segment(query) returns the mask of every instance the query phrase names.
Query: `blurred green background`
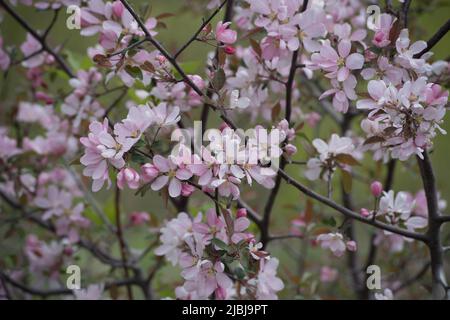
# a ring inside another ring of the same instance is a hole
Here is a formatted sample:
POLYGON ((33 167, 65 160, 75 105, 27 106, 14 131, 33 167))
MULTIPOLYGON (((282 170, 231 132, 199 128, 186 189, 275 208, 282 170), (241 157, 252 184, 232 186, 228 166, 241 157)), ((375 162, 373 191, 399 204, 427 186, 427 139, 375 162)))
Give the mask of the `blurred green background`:
MULTIPOLYGON (((152 1, 140 1, 130 0, 134 7, 150 4, 152 11, 151 15, 156 16, 163 13, 172 13, 176 15, 164 20, 168 28, 159 28, 157 37, 171 52, 175 52, 193 33, 202 22, 201 18, 207 16, 206 5, 209 1, 156 0, 152 1)), ((450 1, 413 1, 409 21, 413 40, 428 39, 450 17, 450 1)), ((271 231, 275 234, 287 234, 291 222, 305 206, 305 197, 291 187, 283 183, 273 211, 271 231)), ((86 47, 96 44, 96 37, 80 37, 78 30, 67 30, 65 26, 65 13, 62 12, 54 29, 49 36, 50 43, 54 46, 63 43, 66 50, 72 52, 72 56, 67 57, 69 62, 73 65, 84 59, 86 47)), ((449 155, 450 136, 439 135, 435 140, 435 149, 431 155, 441 196, 450 203, 450 159, 449 155)), ((125 192, 124 211, 129 212, 136 210, 148 211, 152 216, 153 222, 172 217, 176 214, 170 206, 166 208, 158 195, 150 192, 146 194, 145 198, 135 197, 132 192, 125 192)), ((307 247, 296 240, 289 240, 271 244, 270 250, 283 261, 279 273, 287 280, 291 271, 304 266, 294 258, 298 253, 303 258, 307 247)), ((394 185, 395 191, 404 190, 415 192, 421 189, 420 178, 417 173, 414 159, 397 167, 394 185)), ((0 105, 6 105, 27 95, 21 91, 19 83, 24 79, 13 73, 0 80, 0 105)), ((182 54, 181 60, 195 69, 201 74, 204 70, 204 61, 210 47, 194 42, 192 46, 182 54)), ((6 13, 0 31, 6 45, 19 45, 25 40, 25 33, 6 13)), ((37 30, 45 29, 53 15, 45 12, 36 13, 35 9, 18 6, 17 11, 37 30)), ((327 261, 334 266, 345 265, 344 258, 339 261, 328 257, 328 253, 315 249, 308 256, 306 267, 312 266, 309 271, 317 275, 319 269, 314 269, 313 261, 320 260, 323 264, 327 261)), ((257 210, 262 211, 268 192, 259 188, 243 191, 244 196, 257 210)), ((356 182, 354 188, 355 206, 362 205, 370 200, 368 185, 356 182)), ((161 271, 162 276, 158 280, 156 284, 162 294, 171 294, 171 288, 164 285, 173 279, 173 270, 169 266, 161 271)), ((450 35, 447 35, 440 43, 433 48, 434 55, 433 59, 449 59, 450 35)), ((144 230, 134 230, 132 234, 127 235, 134 247, 144 249, 150 240, 144 230)), ((312 139, 318 135, 322 138, 328 138, 331 132, 339 132, 328 120, 317 132, 306 127, 305 134, 312 139)), ((369 228, 358 226, 359 252, 365 257, 369 228)), ((106 203, 105 211, 112 212, 112 191, 103 191, 96 196, 100 203, 106 203)), ((205 197, 198 196, 190 202, 190 210, 194 213, 205 208, 205 197)), ((294 176, 302 180, 301 167, 295 166, 287 170, 294 176)), ((340 287, 341 297, 352 296, 344 280, 340 287)), ((316 205, 314 211, 341 218, 329 210, 316 205)), ((372 164, 373 178, 383 179, 384 171, 378 173, 372 164)), ((210 114, 210 125, 219 124, 216 115, 210 114)), ((327 287, 327 293, 330 297, 337 293, 337 288, 327 287)), ((305 159, 306 153, 300 149, 297 159, 305 159)), ((289 297, 293 296, 288 285, 284 295, 289 297)), ((450 133, 450 124, 447 120, 443 126, 450 133)), ((324 184, 315 184, 319 190, 324 191, 324 184)), ((0 108, 0 122, 5 111, 0 108)), ((370 163, 370 155, 367 154, 365 163, 370 163)), ((342 272, 341 276, 348 278, 349 274, 342 272)), ((338 191, 335 198, 340 200, 338 191)), ((390 272, 399 272, 394 268, 390 272)), ((244 129, 246 124, 242 123, 244 129)))

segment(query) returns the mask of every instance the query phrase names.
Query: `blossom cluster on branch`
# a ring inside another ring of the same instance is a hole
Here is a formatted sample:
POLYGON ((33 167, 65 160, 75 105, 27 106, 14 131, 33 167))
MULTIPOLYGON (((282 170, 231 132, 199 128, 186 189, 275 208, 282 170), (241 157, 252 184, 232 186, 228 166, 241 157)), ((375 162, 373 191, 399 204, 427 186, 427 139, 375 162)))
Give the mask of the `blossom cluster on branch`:
POLYGON ((0 69, 5 76, 4 87, 14 71, 24 82, 13 90, 14 97, 1 102, 6 111, 0 123, 0 218, 9 227, 4 233, 5 239, 20 239, 21 249, 0 260, 0 292, 5 298, 62 295, 83 299, 119 298, 118 287, 126 287, 126 298, 133 299, 137 289, 147 299, 168 295, 167 290, 154 293, 152 280, 167 260, 176 268, 178 283, 170 279, 171 295, 179 299, 276 299, 289 291, 296 297, 318 297, 317 290, 338 280, 337 261, 321 266, 318 273, 311 277, 306 247, 320 246, 334 257, 348 256, 348 270, 357 298, 390 299, 406 286, 390 279, 383 281, 384 291, 371 294, 365 288, 365 267, 375 263, 377 247, 404 259, 410 254, 431 263, 433 298, 445 290, 444 298, 450 298, 450 292, 443 275, 444 238, 440 226, 447 221, 445 197, 438 192, 429 154, 435 146, 437 134, 446 135, 444 120, 448 104, 449 61, 433 61, 430 49, 447 33, 447 22, 430 41, 416 40, 408 21, 409 2, 386 6, 386 11, 373 18, 366 9, 372 1, 340 0, 211 0, 207 6, 209 18, 202 18, 192 36, 177 50, 168 50, 160 40, 161 30, 168 27, 172 14, 138 7, 125 0, 0 0, 1 12, 9 17, 25 30, 17 48, 7 42, 8 35, 0 34, 0 69), (72 30, 83 44, 93 39, 95 44, 76 54, 49 40, 61 10, 74 5, 79 8, 79 30, 72 30), (88 277, 100 279, 74 291, 64 288, 61 271, 76 260, 84 262, 87 255, 109 268, 109 272, 89 270, 88 277), (288 238, 289 254, 300 248, 298 274, 269 252, 268 245, 288 238), (399 191, 394 184, 396 166, 415 175, 415 159, 422 185, 399 191), (36 30, 19 13, 25 5, 53 17, 45 30, 36 30), (183 59, 193 42, 211 51, 194 68, 183 59), (354 223, 359 222, 375 229, 369 243, 366 263, 362 262, 364 241, 354 223), (144 211, 127 212, 129 203, 141 195, 153 205, 144 211), (307 197, 285 196, 292 202, 284 207, 277 205, 286 187, 307 197), (145 248, 135 249, 134 230, 145 240, 145 248), (160 198, 164 208, 157 212, 155 201, 160 198), (294 219, 290 211, 301 212, 294 219), (335 211, 344 216, 335 220, 335 211), (385 183, 377 182, 386 174, 385 183), (280 261, 283 274, 277 272, 280 261))

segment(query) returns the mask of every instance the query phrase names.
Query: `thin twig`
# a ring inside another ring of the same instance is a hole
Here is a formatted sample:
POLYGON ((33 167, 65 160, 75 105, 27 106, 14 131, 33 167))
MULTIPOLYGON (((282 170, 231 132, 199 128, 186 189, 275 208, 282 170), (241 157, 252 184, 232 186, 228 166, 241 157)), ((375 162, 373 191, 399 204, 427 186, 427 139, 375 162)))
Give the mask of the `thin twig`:
POLYGON ((205 20, 203 20, 203 22, 191 38, 172 56, 176 59, 191 43, 195 41, 198 35, 202 32, 206 25, 208 25, 211 20, 219 13, 222 8, 227 2, 229 0, 224 0, 216 10, 205 20))
POLYGON ((34 29, 20 16, 7 4, 5 0, 0 0, 0 3, 9 14, 28 32, 41 44, 43 50, 44 50, 54 57, 56 61, 60 66, 65 73, 71 78, 75 77, 71 70, 60 56, 51 48, 47 44, 44 37, 38 34, 36 30, 34 29))

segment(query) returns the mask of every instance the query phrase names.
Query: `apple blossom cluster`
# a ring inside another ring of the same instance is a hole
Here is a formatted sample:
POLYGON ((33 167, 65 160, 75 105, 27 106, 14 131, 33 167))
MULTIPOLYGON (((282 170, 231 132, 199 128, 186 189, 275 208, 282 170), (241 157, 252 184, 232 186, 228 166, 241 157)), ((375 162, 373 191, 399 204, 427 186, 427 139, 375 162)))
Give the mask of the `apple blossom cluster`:
MULTIPOLYGON (((379 193, 379 204, 377 210, 369 210, 365 208, 361 208, 361 215, 367 218, 373 219, 377 219, 385 223, 400 227, 412 231, 420 230, 426 228, 428 224, 428 212, 427 203, 424 190, 420 190, 415 195, 409 192, 401 191, 396 194, 392 189, 391 191, 379 193)), ((411 239, 388 231, 379 231, 375 240, 378 245, 385 244, 391 252, 400 252, 404 250, 405 243, 413 241, 411 239)), ((447 202, 443 199, 439 199, 438 204, 440 210, 445 210, 447 206, 447 202)))
MULTIPOLYGON (((82 63, 62 45, 46 43, 50 29, 25 32, 17 47, 7 45, 0 35, 0 67, 6 78, 16 67, 22 72, 26 85, 13 90, 14 98, 0 102, 5 114, 0 123, 0 220, 11 227, 4 237, 14 239, 31 225, 33 229, 21 238, 20 253, 0 262, 13 280, 48 290, 61 287, 61 271, 74 257, 79 248, 87 250, 101 262, 111 266, 113 277, 132 266, 135 277, 118 281, 142 290, 144 296, 155 289, 141 281, 141 263, 152 250, 178 268, 183 282, 176 285, 175 296, 179 299, 276 299, 285 286, 277 272, 279 261, 263 249, 269 242, 288 238, 328 250, 337 258, 347 254, 365 254, 359 236, 346 232, 347 217, 338 228, 334 220, 325 228, 319 223, 320 213, 313 212, 312 199, 296 201, 288 210, 299 210, 287 234, 273 230, 271 223, 284 217, 270 212, 283 178, 292 188, 297 177, 286 178, 279 169, 299 168, 296 175, 311 181, 322 180, 328 183, 328 201, 334 201, 335 174, 340 173, 344 196, 350 196, 346 181, 358 178, 367 184, 367 177, 378 176, 381 163, 395 158, 405 162, 415 156, 424 160, 438 133, 445 134, 443 124, 448 102, 448 92, 442 83, 450 73, 447 61, 429 62, 431 55, 425 41, 414 41, 401 17, 391 10, 372 22, 364 1, 245 0, 232 2, 232 12, 216 23, 205 23, 188 43, 177 51, 165 44, 162 51, 153 41, 171 14, 150 15, 149 11, 135 11, 143 20, 147 34, 120 0, 4 0, 15 9, 23 5, 52 12, 74 4, 81 8, 81 29, 75 32, 84 37, 97 37, 82 63), (131 211, 127 217, 120 217, 122 189, 130 189, 143 196, 151 189, 172 202, 178 215, 161 225, 151 211, 131 211), (148 236, 159 237, 158 247, 140 250, 129 244, 121 246, 129 227, 139 227, 148 236), (191 42, 212 49, 203 68, 184 60, 184 51, 191 42), (109 199, 99 206, 84 184, 88 180, 94 193, 116 184, 114 225, 109 199), (192 195, 197 191, 217 206, 195 216, 190 213, 206 207, 192 195), (99 231, 103 228, 118 238, 121 260, 115 257, 116 243, 99 231), (323 119, 330 115, 341 131, 329 131, 323 119), (196 119, 202 113, 201 143, 197 144, 196 119), (267 204, 259 203, 259 185, 268 190, 267 204), (365 153, 372 154, 377 166, 376 170, 363 161, 365 153), (107 107, 109 94, 120 93, 114 103, 107 107), (15 260, 27 273, 10 267, 15 260), (233 124, 246 126, 247 130, 235 129, 233 124), (221 118, 214 129, 212 117, 221 118), (261 243, 256 238, 255 229, 260 231, 261 243), (316 135, 309 146, 309 133, 316 135)), ((424 189, 416 192, 385 190, 379 181, 369 185, 372 196, 352 205, 360 207, 361 221, 376 228, 373 245, 397 254, 407 249, 404 231, 430 238, 427 199, 424 189), (399 233, 382 230, 387 224, 399 233)), ((116 285, 99 284, 72 292, 77 299, 101 299, 104 293, 117 294, 116 285)), ((316 278, 325 284, 340 281, 339 270, 320 262, 316 278)), ((300 296, 310 274, 302 271, 302 277, 287 275, 300 296)), ((393 299, 393 291, 387 289, 374 295, 377 300, 393 299)), ((443 214, 447 201, 438 198, 438 214, 443 214)), ((223 1, 211 0, 208 9, 223 5, 223 1)), ((0 296, 7 291, 0 273, 0 296)), ((398 286, 388 285, 396 293, 398 286)))
MULTIPOLYGON (((365 149, 373 152, 375 160, 386 160, 390 157, 406 160, 412 155, 420 156, 426 148, 432 146, 432 141, 437 132, 446 133, 440 126, 445 113, 449 92, 429 80, 448 71, 448 63, 442 61, 431 64, 426 62, 432 53, 416 56, 426 48, 426 41, 411 43, 407 29, 400 30, 399 20, 387 13, 381 14, 378 21, 368 23, 369 31, 374 31, 371 39, 365 25, 367 18, 360 2, 352 1, 341 3, 330 1, 310 3, 304 12, 299 12, 303 1, 248 1, 249 7, 239 9, 234 19, 238 27, 247 30, 257 27, 263 28, 266 35, 259 44, 255 43, 249 48, 237 47, 236 55, 245 65, 234 66, 231 62, 225 66, 228 90, 239 89, 241 96, 250 98, 249 108, 245 109, 256 116, 262 114, 268 121, 273 115, 273 106, 284 99, 276 94, 284 88, 279 82, 286 78, 289 71, 292 53, 300 48, 304 49, 298 62, 303 64, 302 70, 309 79, 316 76, 315 70, 320 71, 333 87, 321 93, 319 100, 332 96, 332 104, 336 111, 344 113, 354 112, 354 105, 358 112, 368 112, 368 117, 362 120, 361 126, 366 136, 365 149), (366 92, 356 94, 357 82, 368 81, 366 92), (395 51, 391 57, 388 53, 388 49, 395 51), (371 97, 366 99, 366 93, 371 97), (272 97, 280 99, 274 101, 272 97)), ((294 116, 310 123, 308 114, 303 111, 295 110, 294 116)), ((294 89, 294 97, 300 94, 294 89)))
MULTIPOLYGON (((95 192, 100 190, 106 181, 108 189, 111 184, 109 172, 110 166, 120 170, 124 167, 126 163, 124 157, 139 140, 146 130, 152 125, 159 128, 176 124, 179 120, 179 108, 175 107, 168 110, 166 104, 162 103, 152 108, 148 105, 144 105, 131 107, 126 118, 120 122, 115 124, 111 133, 107 117, 102 123, 95 121, 88 126, 90 131, 87 137, 83 137, 79 140, 85 148, 85 152, 79 161, 86 167, 82 173, 85 175, 93 178, 92 190, 95 192)), ((131 188, 136 189, 139 181, 139 176, 137 176, 137 183, 134 169, 129 168, 124 168, 118 175, 118 185, 122 188, 125 180, 131 188)))
POLYGON ((357 160, 354 158, 358 158, 353 141, 348 137, 340 137, 336 134, 332 134, 329 143, 327 143, 321 139, 314 139, 312 143, 318 153, 318 157, 310 158, 307 163, 307 168, 304 172, 305 176, 310 180, 317 180, 319 177, 327 181, 330 180, 336 168, 347 171, 351 171, 351 166, 357 164, 357 160))
POLYGON ((212 297, 219 300, 236 298, 267 299, 276 299, 278 291, 282 290, 284 286, 282 281, 276 274, 278 259, 272 257, 266 252, 261 250, 262 244, 256 243, 255 236, 247 230, 250 224, 245 208, 237 210, 235 218, 231 217, 231 210, 223 209, 222 214, 217 213, 215 209, 209 209, 206 213, 206 222, 200 212, 194 219, 184 212, 167 222, 165 226, 161 228, 160 245, 154 252, 158 255, 165 256, 174 266, 178 266, 182 269, 181 274, 185 283, 175 289, 176 297, 180 299, 208 299, 212 297))

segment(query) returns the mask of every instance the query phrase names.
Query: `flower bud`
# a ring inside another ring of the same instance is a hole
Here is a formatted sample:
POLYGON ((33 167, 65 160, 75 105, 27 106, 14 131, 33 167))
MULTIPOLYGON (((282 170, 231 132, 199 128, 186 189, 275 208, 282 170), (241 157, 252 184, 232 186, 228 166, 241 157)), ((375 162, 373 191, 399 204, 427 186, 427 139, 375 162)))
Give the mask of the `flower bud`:
POLYGON ((241 208, 237 210, 236 214, 236 218, 245 217, 247 216, 247 210, 245 208, 241 208))
POLYGON ((125 169, 121 169, 117 175, 117 186, 122 190, 126 183, 130 189, 137 189, 139 186, 140 177, 139 175, 134 169, 130 168, 123 168, 125 169))
POLYGON ((191 195, 195 190, 195 187, 191 185, 188 183, 183 183, 182 186, 181 195, 185 197, 187 197, 191 195))
POLYGON ((351 240, 352 241, 347 241, 346 246, 349 251, 355 252, 357 249, 357 245, 355 241, 351 240))
POLYGON ((382 194, 383 188, 382 184, 378 181, 373 181, 370 187, 372 195, 378 198, 382 194))
POLYGON ((228 45, 224 47, 224 50, 226 54, 231 55, 235 54, 236 50, 233 46, 229 45, 228 45))
POLYGON ((284 148, 285 151, 288 156, 291 156, 295 154, 296 152, 297 154, 297 149, 295 145, 289 144, 287 144, 284 148))
POLYGON ((360 211, 361 216, 362 216, 366 218, 368 218, 370 216, 370 212, 365 208, 361 208, 360 211))
POLYGON ((155 179, 158 175, 159 173, 159 169, 158 171, 157 167, 150 163, 147 163, 141 166, 141 168, 142 180, 146 183, 150 182, 155 179))

